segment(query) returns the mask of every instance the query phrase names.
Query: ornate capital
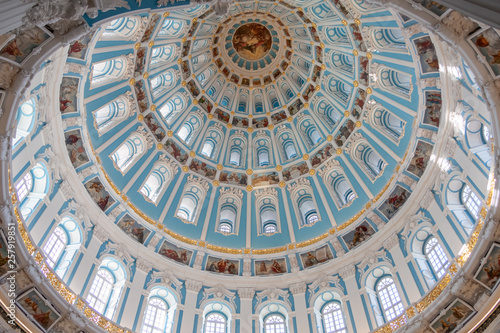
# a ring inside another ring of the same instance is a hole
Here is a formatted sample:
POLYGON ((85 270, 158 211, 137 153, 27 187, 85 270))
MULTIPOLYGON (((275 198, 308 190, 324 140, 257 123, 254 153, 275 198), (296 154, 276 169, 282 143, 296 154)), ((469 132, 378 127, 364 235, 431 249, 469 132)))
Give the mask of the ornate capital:
POLYGON ((395 234, 393 234, 387 238, 383 243, 384 247, 389 250, 390 250, 399 245, 399 237, 395 234))
POLYGON ((198 293, 201 289, 202 285, 200 282, 192 280, 186 280, 185 283, 186 290, 198 293))
POLYGON ((342 278, 343 279, 347 279, 350 277, 355 275, 356 269, 354 265, 355 264, 350 263, 339 270, 339 274, 342 278))
POLYGON ((96 237, 102 243, 109 239, 109 233, 99 225, 95 225, 93 229, 92 235, 96 237))
POLYGON ((291 284, 289 288, 293 295, 305 294, 303 293, 305 293, 307 289, 307 285, 305 283, 301 282, 299 283, 297 283, 292 285, 291 284))
POLYGON ((145 260, 142 258, 137 258, 135 262, 138 269, 146 273, 149 273, 152 269, 152 264, 146 260, 145 260))

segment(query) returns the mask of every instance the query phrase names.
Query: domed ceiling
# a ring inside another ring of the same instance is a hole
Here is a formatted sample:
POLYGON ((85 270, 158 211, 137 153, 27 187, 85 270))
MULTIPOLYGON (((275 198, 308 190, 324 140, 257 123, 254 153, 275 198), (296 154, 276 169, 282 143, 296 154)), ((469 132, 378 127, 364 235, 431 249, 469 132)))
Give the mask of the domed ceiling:
MULTIPOLYGON (((226 16, 219 17, 205 5, 148 16, 133 16, 116 19, 93 36, 88 47, 92 65, 83 93, 86 112, 87 137, 105 178, 93 185, 91 177, 84 180, 85 185, 102 210, 109 212, 117 203, 113 197, 121 197, 136 217, 148 221, 146 229, 155 225, 178 240, 236 254, 264 251, 271 253, 290 247, 313 244, 336 232, 373 234, 393 216, 411 194, 411 185, 422 176, 427 160, 416 163, 408 149, 415 149, 414 123, 425 115, 417 113, 424 99, 416 88, 415 63, 401 30, 405 26, 400 15, 385 11, 372 18, 354 19, 344 7, 334 2, 295 7, 283 2, 251 2, 232 3, 226 16), (396 180, 393 174, 407 168, 404 172, 405 183, 400 182, 390 194, 387 190, 396 180), (380 51, 369 52, 373 42, 381 43, 380 51), (123 77, 112 78, 123 66, 127 72, 123 77), (359 217, 372 210, 376 213, 370 220, 359 217), (394 28, 376 28, 381 19, 387 25, 394 28), (105 187, 109 195, 99 191, 105 187)), ((430 142, 418 141, 419 149, 429 156, 433 146, 430 142)), ((428 36, 421 46, 433 51, 434 46, 428 36)), ((436 123, 429 122, 423 126, 436 131, 436 123)), ((438 108, 440 94, 434 96, 438 108)), ((342 244, 347 251, 353 245, 342 244)))

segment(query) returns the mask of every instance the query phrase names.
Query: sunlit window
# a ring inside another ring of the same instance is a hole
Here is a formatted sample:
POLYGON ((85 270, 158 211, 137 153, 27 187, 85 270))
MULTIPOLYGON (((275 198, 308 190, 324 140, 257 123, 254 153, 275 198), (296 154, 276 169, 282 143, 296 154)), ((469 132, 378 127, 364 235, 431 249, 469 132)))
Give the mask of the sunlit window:
POLYGON ((68 242, 67 236, 65 232, 62 228, 58 226, 54 230, 52 234, 47 242, 44 247, 43 250, 47 257, 47 262, 52 269, 55 266, 68 242))
POLYGON ((344 318, 340 304, 336 302, 331 302, 324 307, 322 312, 325 331, 325 333, 347 333, 346 327, 345 323, 344 318))
POLYGON ((144 322, 141 333, 164 333, 166 327, 167 319, 167 313, 168 307, 166 302, 158 298, 154 297, 149 300, 145 313, 144 322))
POLYGON ((386 321, 390 321, 400 315, 404 312, 404 308, 400 297, 393 279, 390 277, 386 277, 379 281, 376 287, 377 292, 382 309, 386 319, 386 321))
POLYGON ((206 318, 204 333, 225 333, 226 331, 226 321, 225 317, 220 314, 216 313, 210 313, 206 318))
POLYGON ((265 333, 285 333, 285 322, 283 317, 279 315, 270 315, 265 321, 265 333))
POLYGON ((86 300, 90 307, 91 307, 96 311, 102 314, 106 308, 108 302, 111 295, 112 290, 115 280, 112 274, 106 269, 99 269, 93 282, 86 300))
POLYGON ((425 245, 425 253, 432 268, 437 277, 437 278, 441 278, 446 272, 446 268, 448 265, 448 260, 443 249, 435 237, 430 238, 425 245))

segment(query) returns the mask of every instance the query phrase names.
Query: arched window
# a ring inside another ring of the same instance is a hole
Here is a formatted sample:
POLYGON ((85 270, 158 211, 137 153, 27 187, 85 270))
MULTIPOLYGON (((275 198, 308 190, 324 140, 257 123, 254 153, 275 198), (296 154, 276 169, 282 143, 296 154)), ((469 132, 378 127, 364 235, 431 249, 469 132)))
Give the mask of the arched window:
POLYGON ((214 160, 218 157, 222 144, 224 140, 224 132, 222 126, 218 123, 214 123, 208 129, 206 133, 204 142, 200 153, 210 159, 214 160))
POLYGON ((391 140, 395 142, 399 142, 399 140, 404 134, 404 130, 405 122, 400 118, 380 105, 374 105, 370 111, 369 123, 372 126, 391 140))
POLYGON ((49 175, 48 171, 43 163, 37 163, 32 169, 27 172, 19 182, 15 185, 20 204, 21 214, 26 221, 28 219, 48 192, 49 186, 49 175))
POLYGON ((125 282, 126 276, 123 265, 114 259, 106 258, 99 267, 86 297, 87 302, 94 310, 112 320, 125 282))
POLYGON ((131 135, 110 157, 112 160, 116 168, 124 175, 132 166, 136 162, 137 162, 146 151, 146 143, 144 137, 140 134, 136 132, 131 135))
POLYGON ((465 134, 467 145, 470 151, 478 157, 487 167, 491 167, 492 156, 490 144, 490 132, 489 127, 477 120, 469 118, 466 123, 466 132, 465 134))
POLYGON ((156 76, 150 79, 150 84, 154 99, 156 99, 167 92, 174 87, 177 81, 177 76, 174 70, 167 70, 156 76))
POLYGON ((297 217, 300 227, 312 225, 320 220, 318 209, 313 196, 313 190, 310 184, 310 181, 306 178, 301 178, 294 183, 288 186, 288 190, 289 190, 291 194, 292 202, 294 202, 295 213, 297 217))
POLYGON ((219 313, 214 312, 212 313, 211 313, 206 317, 205 322, 204 333, 226 333, 226 317, 219 313))
POLYGON ((407 52, 404 37, 402 33, 401 29, 378 28, 374 28, 371 32, 371 36, 374 43, 378 51, 382 52, 384 51, 395 52, 407 52))
POLYGON ((265 333, 285 333, 286 331, 285 319, 280 315, 277 314, 273 314, 268 316, 265 320, 265 333))
POLYGON ((182 198, 178 206, 176 216, 181 219, 187 223, 196 223, 197 219, 199 215, 200 208, 203 204, 206 194, 208 188, 208 184, 203 180, 193 177, 195 176, 190 175, 186 184, 183 191, 182 198))
POLYGON ((271 235, 275 233, 280 231, 278 210, 279 204, 278 193, 276 190, 268 188, 268 189, 259 190, 255 192, 256 206, 257 215, 258 219, 258 233, 265 235, 271 235))
POLYGON ((187 109, 187 96, 183 93, 176 93, 165 102, 158 110, 161 115, 168 125, 171 125, 173 121, 177 118, 177 116, 187 109))
POLYGON ((382 173, 384 169, 387 164, 377 152, 365 141, 361 139, 361 142, 353 146, 355 147, 354 154, 354 159, 362 169, 368 176, 372 181, 379 177, 382 173))
POLYGON ((481 207, 481 201, 479 198, 471 188, 469 185, 465 185, 462 190, 462 194, 461 196, 462 202, 465 206, 471 215, 477 220, 479 217, 479 215, 481 207))
POLYGON ((36 103, 35 98, 32 98, 27 101, 23 103, 18 107, 16 119, 17 121, 16 133, 13 142, 14 146, 27 137, 32 130, 34 126, 36 115, 36 103))
POLYGON ((128 57, 133 63, 133 54, 131 59, 128 54, 127 59, 124 55, 116 58, 94 63, 92 67, 91 76, 91 87, 99 86, 121 80, 127 69, 128 57))
POLYGON ((439 279, 446 273, 446 269, 448 265, 448 259, 443 249, 435 237, 430 237, 425 244, 424 252, 431 267, 435 275, 439 279))
POLYGON ((152 49, 151 57, 151 61, 150 64, 155 67, 164 64, 174 61, 178 50, 178 47, 174 44, 170 44, 172 45, 166 45, 161 47, 157 47, 152 49))
POLYGON ((334 129, 335 125, 338 123, 342 116, 342 113, 330 102, 324 97, 319 98, 314 104, 315 105, 314 109, 317 113, 330 129, 334 129))
POLYGON ((324 329, 324 333, 347 333, 346 325, 344 319, 340 303, 336 301, 331 301, 333 302, 328 303, 324 306, 322 310, 322 314, 324 329))
POLYGON ((32 189, 33 181, 32 173, 31 172, 27 172, 23 178, 15 185, 18 198, 18 201, 21 202, 23 201, 31 190, 32 189))
POLYGON ((255 168, 262 167, 267 167, 272 165, 272 145, 270 139, 265 132, 258 132, 253 139, 254 155, 257 157, 253 159, 255 168))
POLYGON ((105 105, 93 112, 95 121, 99 134, 102 134, 108 130, 112 128, 117 124, 126 119, 129 115, 129 104, 126 96, 122 96, 105 105))
POLYGON ((178 137, 187 144, 190 145, 199 132, 202 128, 203 117, 200 111, 192 114, 188 117, 182 126, 177 133, 178 137))
POLYGON ((276 136, 277 136, 280 149, 281 156, 284 162, 296 158, 298 155, 297 149, 296 149, 294 137, 292 131, 287 127, 283 125, 283 126, 279 128, 276 132, 276 136))
POLYGON ((343 106, 347 106, 347 102, 348 102, 353 88, 346 83, 330 75, 325 78, 326 83, 325 88, 327 93, 328 93, 343 106))
POLYGON ((323 175, 323 180, 328 189, 330 193, 332 198, 339 209, 343 207, 348 206, 357 196, 345 174, 343 169, 339 165, 338 161, 332 161, 330 168, 324 167, 329 169, 321 172, 323 175))
POLYGON ((246 163, 247 141, 245 134, 241 131, 237 131, 231 135, 229 142, 228 149, 229 153, 227 157, 227 163, 235 167, 245 167, 246 163))
POLYGON ((242 199, 243 201, 243 194, 239 189, 222 188, 220 191, 220 195, 218 200, 219 204, 218 213, 218 222, 217 231, 224 233, 230 233, 237 234, 239 229, 240 212, 243 206, 242 199))
POLYGON ((160 39, 164 39, 174 37, 179 37, 184 31, 185 25, 186 27, 186 22, 185 20, 173 19, 165 19, 158 33, 158 38, 160 39))
POLYGON ((167 333, 171 332, 172 328, 174 314, 177 302, 175 296, 166 288, 161 286, 152 288, 151 292, 150 292, 142 323, 141 333, 167 333))
POLYGON ((144 322, 141 333, 164 333, 167 321, 167 312, 168 308, 167 303, 163 300, 159 298, 153 297, 155 298, 150 298, 146 309, 144 322))
POLYGON ((43 248, 44 253, 47 257, 47 262, 50 267, 54 267, 62 253, 68 242, 67 236, 64 230, 58 225, 54 230, 49 239, 43 248))
POLYGON ((298 121, 297 126, 301 133, 308 148, 311 149, 315 146, 320 142, 322 138, 318 131, 316 126, 311 117, 304 113, 300 113, 298 117, 298 121))
POLYGON ((395 284, 393 278, 389 276, 386 276, 381 278, 379 282, 376 285, 376 290, 379 302, 383 312, 386 322, 393 320, 404 312, 404 307, 395 284))
POLYGON ((82 233, 75 220, 68 216, 64 216, 61 221, 61 222, 53 231, 43 247, 43 251, 46 256, 46 260, 48 265, 53 268, 56 273, 61 277, 66 273, 80 247, 82 240, 82 233))
POLYGON ((124 17, 113 20, 105 29, 102 34, 102 39, 107 39, 124 40, 131 39, 134 35, 138 28, 140 24, 140 18, 136 16, 130 17, 124 17))
POLYGON ((339 52, 332 51, 328 53, 326 58, 331 67, 350 76, 352 76, 354 72, 354 57, 351 55, 349 55, 339 52))
POLYGON ((387 91, 392 94, 405 99, 409 99, 412 91, 411 75, 401 72, 390 69, 384 66, 380 66, 377 77, 376 86, 380 87, 383 91, 387 91))
POLYGON ((160 197, 164 192, 168 186, 173 177, 177 171, 177 167, 175 164, 164 161, 159 161, 154 165, 152 170, 147 178, 140 191, 145 197, 149 201, 154 203, 158 203, 160 197))

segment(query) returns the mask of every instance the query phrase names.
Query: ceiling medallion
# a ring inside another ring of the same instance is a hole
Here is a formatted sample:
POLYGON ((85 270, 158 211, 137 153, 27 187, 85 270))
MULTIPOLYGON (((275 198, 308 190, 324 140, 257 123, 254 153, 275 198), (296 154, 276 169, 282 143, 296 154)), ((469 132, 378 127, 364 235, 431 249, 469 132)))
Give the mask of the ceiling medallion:
POLYGON ((233 47, 242 58, 253 61, 263 59, 269 52, 272 45, 272 37, 268 28, 262 24, 258 23, 246 23, 239 27, 234 34, 232 40, 233 47))

